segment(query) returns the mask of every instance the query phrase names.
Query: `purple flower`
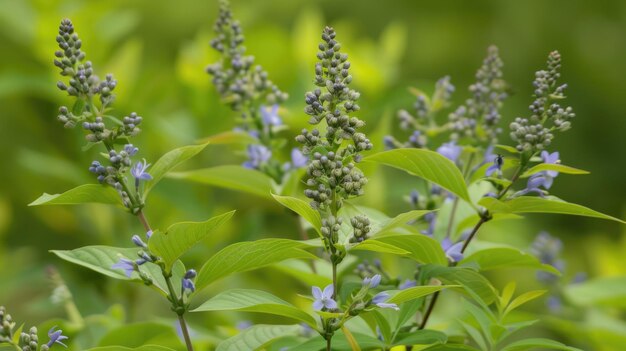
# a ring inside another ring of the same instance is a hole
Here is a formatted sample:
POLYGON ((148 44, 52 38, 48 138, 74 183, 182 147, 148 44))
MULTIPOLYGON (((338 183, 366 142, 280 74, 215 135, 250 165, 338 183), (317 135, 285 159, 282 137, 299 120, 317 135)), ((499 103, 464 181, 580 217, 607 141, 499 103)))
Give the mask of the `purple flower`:
POLYGON ((329 284, 329 285, 325 287, 323 291, 318 287, 314 286, 312 289, 312 294, 314 298, 313 309, 319 311, 324 308, 328 310, 336 309, 338 306, 336 301, 332 297, 334 290, 333 284, 329 284))
POLYGON ((132 167, 130 171, 132 175, 135 179, 136 181, 136 185, 138 185, 139 181, 142 180, 152 180, 152 176, 146 172, 147 169, 150 165, 145 160, 139 161, 132 167))
POLYGON ((133 146, 133 144, 126 144, 124 147, 124 151, 131 157, 135 155, 139 150, 138 148, 133 146))
POLYGON ((549 190, 553 182, 553 178, 546 173, 542 172, 533 175, 529 178, 527 184, 526 188, 516 194, 520 196, 531 193, 535 193, 542 197, 546 196, 545 195, 545 191, 539 188, 542 187, 549 190))
POLYGON ((245 320, 243 321, 239 321, 241 322, 237 323, 236 328, 237 330, 242 331, 247 329, 253 326, 253 324, 251 321, 245 320))
POLYGON ((146 236, 148 240, 150 239, 153 233, 153 232, 154 231, 150 230, 146 232, 146 236))
POLYGON ((193 280, 197 275, 196 271, 193 269, 191 269, 187 271, 182 279, 182 284, 183 290, 193 292, 195 291, 195 285, 193 281, 193 280))
POLYGON ((385 146, 385 150, 391 150, 397 148, 395 140, 392 136, 385 136, 383 139, 383 145, 385 146))
POLYGON ((392 303, 385 303, 385 301, 389 298, 389 294, 385 292, 380 292, 372 298, 371 303, 381 308, 391 308, 396 310, 400 310, 396 304, 392 303))
POLYGON ((282 124, 282 120, 278 114, 278 108, 279 108, 278 104, 275 104, 270 107, 262 106, 261 105, 260 110, 261 114, 263 123, 267 126, 278 126, 282 124))
POLYGON ((503 157, 504 156, 497 154, 493 160, 493 164, 489 167, 487 168, 486 173, 485 173, 487 177, 489 177, 495 172, 500 175, 502 169, 503 163, 503 157))
POLYGON ((306 166, 308 161, 308 157, 302 154, 302 152, 297 148, 293 148, 291 152, 291 162, 294 168, 299 168, 304 167, 306 166))
POLYGON ((115 264, 110 267, 113 269, 122 269, 125 271, 125 275, 130 278, 132 274, 135 270, 135 263, 132 261, 125 258, 120 258, 120 260, 115 264))
POLYGON ((409 195, 409 199, 412 206, 417 207, 419 203, 419 193, 417 190, 413 189, 409 195))
POLYGON ((62 335, 62 330, 54 330, 58 327, 57 326, 53 326, 48 332, 48 336, 50 339, 46 346, 48 346, 48 348, 52 347, 55 343, 59 344, 67 348, 67 345, 66 345, 61 341, 66 340, 69 338, 66 336, 62 335))
POLYGON ((362 285, 371 288, 375 288, 379 285, 381 280, 381 276, 378 274, 377 274, 370 278, 371 277, 368 277, 364 278, 362 285))
POLYGON ((426 230, 422 230, 421 233, 427 236, 431 237, 435 234, 434 233, 436 222, 436 215, 434 212, 430 212, 426 214, 425 214, 423 218, 429 225, 427 229, 426 230))
POLYGON ((132 237, 132 241, 136 246, 144 248, 147 248, 147 244, 137 235, 133 235, 132 237))
MULTIPOLYGON (((543 161, 543 163, 550 164, 559 164, 560 162, 559 156, 559 152, 554 152, 550 154, 545 150, 541 152, 541 157, 543 161)), ((545 171, 545 172, 549 177, 554 178, 560 173, 556 171, 545 171)))
POLYGON ((562 309, 562 304, 561 300, 558 296, 552 295, 550 296, 549 296, 546 302, 547 306, 551 312, 558 312, 562 309))
POLYGON ((398 287, 399 290, 403 290, 408 288, 415 287, 417 284, 418 283, 414 280, 407 279, 401 284, 398 287))
POLYGON ((457 145, 455 141, 450 141, 452 142, 442 144, 437 150, 438 153, 454 162, 456 162, 458 159, 462 151, 461 147, 457 145))
POLYGON ((441 241, 441 246, 445 253, 447 258, 452 262, 457 262, 463 259, 463 253, 461 252, 463 245, 462 241, 454 244, 449 237, 447 237, 441 241))
POLYGON ((248 160, 242 164, 245 168, 254 169, 259 169, 261 165, 270 159, 272 155, 271 151, 266 147, 262 145, 258 144, 251 144, 247 146, 248 160))

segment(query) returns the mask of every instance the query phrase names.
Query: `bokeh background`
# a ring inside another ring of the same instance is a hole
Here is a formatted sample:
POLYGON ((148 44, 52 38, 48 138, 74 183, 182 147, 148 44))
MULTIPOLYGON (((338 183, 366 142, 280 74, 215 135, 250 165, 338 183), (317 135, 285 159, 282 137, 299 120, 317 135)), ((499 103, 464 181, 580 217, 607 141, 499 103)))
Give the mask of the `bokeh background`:
MULTIPOLYGON (((64 309, 50 301, 51 286, 44 269, 54 264, 69 286, 83 315, 102 313, 115 303, 126 307, 126 321, 146 320, 154 316, 168 316, 168 308, 150 291, 127 286, 59 260, 47 251, 96 244, 128 246, 129 235, 140 232, 140 224, 120 210, 99 206, 27 208, 42 192, 58 193, 82 183, 95 182, 87 169, 97 150, 81 151, 84 141, 80 130, 66 130, 55 120, 58 106, 72 101, 55 87, 58 71, 52 64, 58 21, 70 17, 83 41, 83 48, 100 76, 112 71, 118 81, 115 111, 121 117, 133 111, 144 117, 143 133, 135 140, 143 155, 152 161, 173 147, 190 144, 205 136, 232 129, 234 113, 221 105, 204 67, 218 58, 208 45, 217 11, 217 1, 120 1, 0 0, 0 262, 0 305, 8 305, 16 318, 37 324, 49 318, 64 317, 64 309)), ((503 110, 503 124, 528 113, 534 72, 543 67, 548 53, 557 48, 563 56, 563 81, 568 83, 568 98, 577 115, 571 130, 558 135, 550 149, 559 151, 564 164, 592 171, 588 176, 560 175, 551 191, 559 197, 623 219, 626 212, 626 39, 626 2, 617 0, 564 1, 338 1, 294 0, 272 1, 233 0, 233 12, 243 25, 248 50, 269 73, 272 80, 290 96, 281 115, 291 128, 283 134, 290 141, 306 123, 303 96, 311 84, 319 34, 324 25, 334 26, 346 52, 352 57, 355 88, 362 92, 360 117, 368 122, 368 130, 378 137, 396 123, 396 110, 412 108, 413 97, 406 88, 415 87, 431 93, 437 79, 448 74, 457 88, 453 101, 461 104, 489 45, 497 45, 505 65, 504 76, 513 91, 503 110)), ((180 220, 200 220, 230 209, 238 209, 238 220, 212 240, 185 257, 189 267, 230 242, 268 237, 294 237, 294 224, 284 220, 285 212, 278 205, 250 195, 166 179, 151 196, 147 212, 155 227, 163 227, 180 220)), ((593 278, 626 275, 626 233, 623 225, 591 219, 548 215, 486 227, 484 237, 526 248, 540 230, 546 230, 564 241, 568 280, 580 271, 593 278)), ((402 197, 412 189, 411 178, 395 171, 379 171, 369 174, 373 180, 362 202, 376 205, 390 215, 410 208, 402 197)), ((208 290, 208 296, 229 287, 273 287, 275 293, 286 298, 294 291, 306 294, 308 289, 282 273, 265 270, 229 278, 208 290)), ((243 153, 220 147, 211 147, 183 167, 188 169, 244 162, 243 153)), ((212 329, 243 319, 262 321, 268 317, 214 313, 195 317, 194 322, 212 329)), ((589 339, 577 338, 553 325, 539 332, 579 345, 590 345, 589 339)), ((520 283, 536 284, 532 272, 521 272, 520 283)), ((624 318, 624 310, 609 308, 607 313, 618 321, 624 318)), ((573 313, 572 320, 587 318, 573 313)), ((623 332, 626 324, 614 327, 623 332)))

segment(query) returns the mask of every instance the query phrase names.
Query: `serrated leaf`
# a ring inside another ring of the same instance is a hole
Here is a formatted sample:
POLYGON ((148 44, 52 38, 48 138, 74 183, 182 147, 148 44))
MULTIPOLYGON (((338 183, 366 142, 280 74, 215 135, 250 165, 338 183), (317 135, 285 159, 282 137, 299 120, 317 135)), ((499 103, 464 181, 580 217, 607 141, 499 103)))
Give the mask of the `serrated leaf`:
POLYGON ((310 204, 303 200, 294 197, 288 196, 283 196, 271 194, 274 199, 287 208, 293 211, 308 221, 319 234, 322 226, 321 218, 319 212, 313 209, 310 204))
POLYGON ((536 165, 523 173, 520 178, 526 178, 530 176, 539 172, 546 171, 556 171, 560 173, 578 175, 585 174, 589 174, 589 171, 579 169, 567 166, 560 164, 554 164, 543 163, 536 165))
POLYGON ((467 190, 463 175, 455 164, 445 157, 436 152, 424 149, 407 148, 386 151, 374 154, 364 158, 364 161, 377 162, 406 171, 410 174, 415 175, 437 184, 451 192, 467 202, 471 202, 467 190))
POLYGON ((164 232, 155 231, 149 240, 148 245, 151 252, 162 259, 165 263, 168 271, 176 260, 195 245, 203 240, 209 235, 219 228, 232 217, 235 211, 233 211, 217 216, 203 222, 184 222, 173 224, 164 232))
POLYGON ((387 302, 399 304, 416 299, 421 297, 426 296, 441 290, 448 288, 455 287, 459 287, 459 285, 448 286, 444 285, 440 285, 436 286, 419 286, 413 287, 398 291, 399 292, 389 298, 387 302))
POLYGON ((435 240, 425 235, 417 234, 412 234, 400 235, 397 234, 393 235, 387 235, 377 236, 375 240, 389 244, 409 252, 408 257, 420 263, 430 263, 443 265, 447 265, 448 261, 439 243, 435 240))
POLYGON ((613 277, 604 277, 569 285, 564 289, 564 293, 568 300, 579 306, 610 306, 626 308, 626 276, 617 276, 613 277))
POLYGON ((263 239, 257 241, 236 243, 226 247, 211 257, 203 266, 198 273, 196 280, 196 289, 200 290, 215 281, 233 273, 242 272, 263 267, 288 259, 296 258, 299 259, 313 259, 316 257, 308 252, 302 249, 308 246, 301 242, 285 239, 263 239))
POLYGON ((598 212, 583 206, 558 200, 545 199, 540 197, 521 196, 505 202, 489 197, 485 197, 479 201, 479 205, 485 207, 492 213, 547 213, 562 214, 591 217, 615 221, 626 224, 623 220, 598 212))
MULTIPOLYGON (((133 272, 130 278, 126 276, 123 270, 110 268, 123 257, 132 260, 137 258, 137 248, 122 248, 103 246, 87 246, 72 250, 51 250, 52 253, 67 261, 90 269, 112 278, 123 280, 130 280, 142 282, 137 273, 133 272)), ((154 286, 155 286, 165 293, 168 293, 167 285, 162 275, 160 267, 151 263, 145 263, 139 267, 146 274, 153 279, 154 286)), ((180 280, 185 271, 184 266, 178 261, 173 270, 174 280, 180 280)))
POLYGON ((417 330, 405 333, 400 333, 396 336, 396 340, 394 341, 393 345, 419 345, 440 344, 444 344, 447 340, 447 335, 443 332, 432 330, 417 330))
POLYGON ((300 332, 301 327, 297 325, 261 325, 255 325, 224 341, 219 344, 216 351, 249 351, 258 350, 267 345, 278 338, 290 335, 296 335, 300 332))
POLYGON ((152 180, 147 182, 145 186, 143 195, 144 200, 150 191, 166 174, 179 165, 202 151, 209 143, 185 146, 170 151, 165 154, 154 163, 148 172, 152 176, 152 180))
POLYGON ((583 351, 577 348, 567 346, 559 342, 553 340, 541 338, 535 338, 531 339, 527 339, 518 341, 511 343, 502 349, 502 351, 515 351, 530 350, 536 348, 545 348, 554 350, 577 351, 583 351))
POLYGON ((467 256, 458 264, 461 265, 469 265, 476 264, 481 271, 506 268, 531 268, 546 271, 554 274, 560 276, 561 274, 555 267, 542 263, 534 256, 517 249, 513 248, 498 247, 484 249, 467 256))
POLYGON ((170 173, 168 177, 196 182, 244 192, 252 194, 268 199, 272 199, 271 194, 273 181, 270 177, 259 171, 245 168, 241 166, 231 165, 227 165, 184 172, 170 173))
POLYGON ((121 200, 119 195, 112 187, 98 184, 85 184, 69 190, 61 194, 49 194, 45 193, 27 206, 54 205, 71 205, 89 203, 95 203, 121 205, 121 200))
POLYGON ((405 256, 410 254, 410 252, 390 244, 373 239, 367 239, 349 248, 350 251, 354 250, 359 251, 370 251, 375 252, 392 254, 405 256))
POLYGON ((317 326, 316 320, 310 315, 299 308, 267 292, 258 290, 246 289, 233 289, 221 293, 208 300, 190 312, 219 311, 235 311, 265 313, 288 317, 305 323, 315 329, 317 326))

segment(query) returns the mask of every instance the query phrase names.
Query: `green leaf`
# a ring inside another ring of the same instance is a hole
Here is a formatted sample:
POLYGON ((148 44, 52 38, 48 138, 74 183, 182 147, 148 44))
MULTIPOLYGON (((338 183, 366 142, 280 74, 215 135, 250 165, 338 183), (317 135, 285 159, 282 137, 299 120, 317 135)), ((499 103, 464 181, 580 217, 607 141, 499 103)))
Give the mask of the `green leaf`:
POLYGON ((313 209, 306 201, 293 197, 287 196, 283 196, 272 194, 273 198, 281 204, 287 208, 293 211, 302 217, 310 223, 316 230, 319 234, 322 226, 321 218, 319 212, 313 209))
POLYGON ((542 171, 556 171, 560 173, 577 175, 584 174, 589 174, 590 172, 583 170, 559 164, 552 164, 543 163, 536 165, 525 172, 521 176, 521 178, 525 178, 542 171))
POLYGON ((391 297, 387 302, 399 304, 416 299, 421 297, 426 296, 441 290, 452 287, 459 287, 458 285, 448 286, 442 285, 437 286, 418 286, 405 289, 400 291, 396 294, 391 297))
POLYGON ((142 323, 129 324, 121 326, 110 331, 102 337, 98 343, 98 346, 118 347, 120 346, 127 347, 131 349, 144 347, 145 351, 147 349, 142 345, 153 344, 160 345, 167 348, 179 349, 183 346, 180 340, 177 336, 172 326, 165 324, 153 322, 140 322, 142 323))
MULTIPOLYGON (((72 250, 52 250, 51 252, 64 260, 90 269, 112 278, 123 280, 130 280, 142 282, 137 273, 133 272, 130 278, 125 275, 123 270, 110 268, 123 257, 131 260, 137 258, 137 248, 120 248, 104 246, 87 246, 72 250)), ((151 263, 146 263, 140 266, 141 270, 153 279, 154 285, 166 294, 169 291, 159 266, 151 263)), ((179 261, 173 268, 174 279, 178 280, 184 275, 185 271, 184 266, 179 261)))
POLYGON ((366 251, 370 251, 375 252, 392 254, 405 256, 410 254, 410 252, 390 244, 373 239, 367 239, 349 248, 349 250, 366 251))
POLYGON ((460 344, 446 344, 444 345, 436 345, 422 350, 425 351, 482 351, 478 349, 468 345, 460 344))
POLYGON ((506 315, 515 309, 524 304, 545 294, 547 290, 536 290, 534 291, 530 291, 520 295, 513 300, 506 308, 503 315, 506 315))
POLYGON ((347 341, 350 346, 352 351, 361 351, 361 349, 356 339, 350 331, 346 326, 345 324, 341 326, 341 329, 345 336, 347 341))
POLYGON ((252 194, 268 199, 272 199, 271 194, 273 181, 270 177, 259 171, 245 168, 240 166, 232 165, 227 165, 184 172, 172 173, 168 176, 172 178, 182 179, 196 182, 244 192, 252 194))
POLYGON ((148 243, 149 249, 156 255, 162 258, 166 265, 166 269, 169 270, 175 261, 195 245, 214 232, 232 217, 235 211, 233 211, 217 216, 203 222, 183 222, 174 224, 168 228, 165 232, 154 232, 148 243))
POLYGON ((425 235, 417 234, 408 234, 406 235, 389 235, 377 236, 376 240, 380 242, 390 244, 398 248, 405 250, 409 252, 408 257, 420 263, 431 263, 443 265, 447 265, 448 261, 439 243, 435 240, 425 235))
POLYGON ((545 349, 546 348, 555 350, 578 351, 583 351, 577 348, 567 346, 559 342, 553 340, 541 338, 534 338, 532 339, 527 339, 514 342, 508 345, 501 350, 504 351, 516 351, 529 350, 537 348, 545 349))
POLYGON ((264 325, 260 324, 253 326, 230 338, 225 340, 218 345, 216 351, 249 351, 258 350, 269 344, 278 338, 289 335, 298 335, 301 329, 300 325, 292 325, 288 326, 284 325, 264 325))
POLYGON ((567 299, 576 305, 581 306, 611 306, 615 307, 626 308, 626 276, 617 276, 613 277, 604 277, 569 285, 565 287, 564 292, 567 299))
POLYGON ((426 265, 421 267, 422 272, 428 277, 438 278, 446 284, 457 284, 462 285, 465 289, 459 290, 464 293, 466 288, 470 290, 482 300, 487 305, 491 304, 496 298, 495 290, 489 281, 479 273, 470 269, 459 267, 447 267, 436 265, 426 265))
POLYGON ((316 257, 309 252, 302 250, 308 246, 301 242, 285 239, 263 239, 258 241, 246 242, 240 242, 226 247, 210 258, 203 266, 200 270, 196 279, 196 286, 198 291, 217 280, 234 273, 247 271, 263 267, 288 259, 296 258, 301 259, 313 259, 316 257))
POLYGON ((418 330, 410 332, 404 333, 399 333, 394 341, 393 345, 420 345, 439 344, 444 344, 447 340, 447 335, 443 332, 432 330, 418 330))
POLYGON ((547 213, 564 214, 580 216, 593 217, 602 219, 611 220, 626 224, 623 220, 598 212, 583 206, 559 200, 554 200, 536 197, 521 196, 505 202, 500 201, 494 198, 489 197, 485 197, 479 201, 479 205, 483 206, 488 209, 491 213, 547 213))
POLYGON ((249 134, 244 132, 234 131, 226 131, 200 140, 199 143, 205 144, 209 143, 212 145, 229 144, 241 144, 245 145, 253 143, 258 143, 258 140, 249 134))
POLYGON ((460 320, 459 319, 459 323, 476 344, 483 350, 490 350, 487 346, 487 342, 484 337, 478 329, 467 323, 460 320))
MULTIPOLYGON (((367 350, 379 350, 384 346, 382 342, 376 338, 372 336, 356 332, 352 332, 352 335, 362 349, 367 350)), ((318 351, 326 349, 326 342, 319 334, 301 344, 289 348, 289 351, 318 351)), ((336 332, 332 340, 332 351, 343 351, 352 350, 351 346, 343 332, 336 332)))
POLYGON ((437 184, 453 193, 460 198, 470 202, 469 196, 463 176, 457 166, 450 160, 436 152, 424 149, 408 148, 390 150, 374 154, 364 158, 364 161, 377 162, 406 171, 410 174, 415 175, 437 184))
POLYGON ((152 180, 146 183, 143 195, 144 199, 150 191, 166 174, 179 165, 202 151, 209 143, 204 143, 206 144, 192 145, 177 148, 166 153, 154 163, 148 173, 152 176, 152 180))
POLYGON ((53 194, 53 195, 45 193, 33 202, 29 204, 29 206, 50 205, 71 205, 89 203, 96 203, 121 205, 120 196, 112 187, 98 184, 85 184, 72 189, 60 194, 53 194))
POLYGON ((467 265, 476 264, 481 271, 506 268, 527 268, 543 270, 554 274, 560 277, 561 273, 556 268, 550 265, 543 264, 534 256, 514 248, 499 247, 480 250, 464 258, 458 265, 467 265))
POLYGON ((395 228, 406 225, 407 223, 415 220, 423 216, 428 213, 433 211, 421 210, 413 210, 403 213, 402 213, 393 218, 389 219, 388 221, 384 222, 378 231, 372 233, 371 235, 378 235, 389 231, 395 228))
POLYGON ((305 323, 315 329, 317 326, 316 320, 310 315, 299 308, 265 291, 246 289, 233 289, 218 294, 195 309, 191 312, 216 311, 228 311, 232 310, 236 311, 266 313, 292 318, 305 323))

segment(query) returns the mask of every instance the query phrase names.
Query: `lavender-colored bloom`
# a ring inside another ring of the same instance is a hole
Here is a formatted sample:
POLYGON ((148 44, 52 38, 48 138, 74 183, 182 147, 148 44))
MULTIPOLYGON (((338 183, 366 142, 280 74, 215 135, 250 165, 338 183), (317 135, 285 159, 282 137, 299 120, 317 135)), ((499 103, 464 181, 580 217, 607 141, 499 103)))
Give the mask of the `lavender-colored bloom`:
POLYGON ((385 303, 389 297, 389 294, 385 292, 380 292, 372 298, 371 303, 381 308, 391 308, 396 310, 400 310, 396 304, 392 303, 385 303))
POLYGON ((67 348, 67 345, 66 345, 61 341, 66 340, 69 338, 66 336, 62 335, 62 330, 54 330, 58 327, 57 326, 53 326, 48 332, 49 342, 45 345, 49 348, 53 346, 54 343, 59 344, 67 348))
POLYGON ((423 218, 429 225, 427 229, 426 230, 422 230, 421 233, 427 236, 432 237, 434 234, 435 227, 436 221, 436 215, 434 212, 430 212, 426 214, 425 214, 423 218))
POLYGON ((135 270, 135 263, 132 261, 125 258, 120 258, 120 260, 115 264, 110 267, 113 269, 122 269, 125 271, 125 275, 130 278, 132 274, 135 270))
POLYGON ((254 169, 259 169, 262 164, 266 162, 271 158, 272 154, 270 150, 266 147, 262 145, 258 144, 251 144, 247 146, 248 160, 242 164, 245 168, 254 169))
POLYGON ((413 189, 410 194, 409 197, 410 202, 412 206, 417 207, 419 203, 419 193, 417 190, 413 189))
POLYGON ((377 274, 370 278, 371 277, 368 277, 364 278, 362 285, 371 288, 375 288, 379 285, 381 280, 381 276, 378 274, 377 274))
POLYGON ((131 157, 135 155, 139 150, 138 148, 133 146, 133 144, 126 144, 124 147, 124 151, 131 157))
POLYGON ((544 187, 545 189, 549 189, 553 182, 553 178, 546 173, 541 172, 531 176, 528 180, 526 188, 519 192, 518 193, 519 196, 531 193, 535 193, 542 197, 546 196, 545 195, 545 191, 539 188, 544 187))
POLYGON ((150 239, 153 234, 153 232, 154 231, 150 230, 146 232, 146 236, 148 240, 150 239))
POLYGON ((488 197, 497 198, 498 196, 499 195, 494 192, 489 192, 485 194, 484 193, 483 197, 488 197))
POLYGON ((385 136, 383 139, 383 143, 385 147, 385 150, 391 150, 397 148, 396 143, 393 137, 391 136, 385 136))
POLYGON ((146 172, 147 169, 150 165, 145 160, 139 161, 132 167, 130 171, 132 175, 135 179, 136 181, 137 186, 139 182, 141 180, 152 180, 152 176, 146 172))
POLYGON ((584 272, 580 272, 576 273, 572 281, 572 284, 579 284, 587 280, 587 274, 584 272))
POLYGON ((457 262, 463 259, 463 254, 461 251, 463 246, 463 242, 459 242, 454 244, 449 237, 447 237, 441 241, 441 246, 445 253, 447 258, 452 262, 457 262))
POLYGON ((306 166, 308 161, 308 157, 303 154, 299 148, 293 148, 291 152, 291 162, 294 168, 299 168, 304 167, 306 166))
POLYGON ((182 280, 182 284, 183 290, 194 292, 195 290, 195 285, 193 281, 193 280, 197 275, 196 271, 193 269, 189 269, 185 274, 182 280))
POLYGON ((136 246, 144 248, 147 248, 147 244, 137 235, 133 235, 132 237, 132 241, 136 246))
POLYGON ((485 173, 487 177, 490 177, 496 171, 498 175, 501 172, 504 160, 503 159, 502 155, 496 155, 491 166, 487 168, 486 173, 485 173))
POLYGON ((398 290, 402 290, 417 286, 417 282, 414 280, 406 279, 403 283, 398 286, 398 290))
MULTIPOLYGON (((545 150, 541 152, 541 157, 543 161, 543 163, 550 164, 559 164, 560 162, 559 156, 559 152, 557 152, 549 153, 545 150)), ((545 172, 549 177, 554 178, 560 173, 556 171, 545 171, 545 172)))
POLYGON ((197 272, 194 269, 190 269, 185 273, 184 278, 187 279, 192 279, 196 277, 197 276, 197 272))
POLYGON ((261 105, 260 110, 261 114, 263 123, 267 126, 278 126, 282 124, 282 120, 278 114, 278 108, 279 108, 278 104, 275 104, 270 107, 262 106, 261 105))
POLYGON ((457 145, 455 141, 450 141, 452 142, 445 143, 440 146, 437 150, 438 153, 454 162, 456 162, 458 159, 462 151, 461 147, 457 145))
POLYGON ((546 302, 547 307, 548 307, 551 312, 559 312, 562 308, 562 304, 561 300, 558 296, 552 295, 550 296, 549 296, 546 302))
POLYGON ((245 320, 243 321, 239 321, 241 322, 237 323, 236 328, 237 330, 242 331, 247 329, 253 326, 253 324, 251 321, 245 320))
POLYGON ((329 310, 334 309, 338 307, 337 303, 332 297, 334 290, 333 284, 329 284, 329 285, 325 287, 323 291, 315 285, 312 289, 312 294, 315 300, 313 304, 313 309, 319 311, 325 308, 329 310))

